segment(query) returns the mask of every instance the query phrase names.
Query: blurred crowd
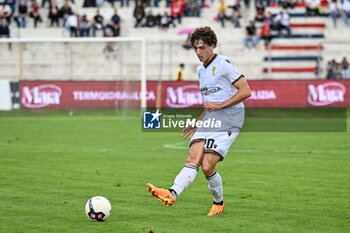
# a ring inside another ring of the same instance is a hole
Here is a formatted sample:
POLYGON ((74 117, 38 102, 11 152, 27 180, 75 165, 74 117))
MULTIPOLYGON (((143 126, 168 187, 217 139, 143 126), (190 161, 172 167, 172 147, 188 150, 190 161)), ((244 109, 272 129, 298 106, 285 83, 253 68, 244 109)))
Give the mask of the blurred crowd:
MULTIPOLYGON (((200 0, 177 0, 167 1, 167 6, 170 12, 165 11, 161 14, 157 14, 155 15, 151 9, 145 12, 145 8, 151 6, 151 2, 149 1, 136 0, 135 7, 134 12, 133 10, 133 15, 135 19, 135 27, 154 27, 167 28, 171 26, 176 28, 176 23, 181 25, 183 16, 197 17, 201 17, 201 11, 204 5, 204 1, 200 0)), ((153 7, 158 7, 159 0, 153 3, 153 7)))
POLYGON ((22 28, 26 27, 29 21, 33 22, 34 29, 42 22, 49 22, 49 27, 64 27, 71 32, 71 36, 96 36, 96 31, 101 31, 103 36, 120 36, 121 19, 118 13, 116 6, 125 7, 133 7, 133 15, 135 27, 157 27, 162 28, 175 27, 182 22, 182 17, 201 17, 202 9, 206 7, 216 7, 217 13, 214 19, 220 23, 223 28, 229 23, 231 27, 240 28, 242 25, 242 4, 247 8, 251 7, 251 2, 255 1, 255 16, 245 27, 246 34, 245 45, 250 48, 255 46, 259 39, 264 40, 267 47, 273 37, 271 32, 276 31, 279 36, 284 30, 287 36, 291 34, 290 17, 287 9, 293 9, 297 4, 304 3, 306 16, 319 16, 325 14, 329 14, 334 26, 337 27, 339 17, 343 19, 344 25, 349 26, 350 6, 350 0, 244 0, 217 0, 215 3, 214 0, 165 0, 166 11, 154 13, 153 9, 159 7, 161 0, 84 0, 82 8, 91 7, 96 8, 96 15, 91 18, 84 14, 79 14, 74 0, 41 0, 40 4, 38 0, 0 0, 0 19, 5 18, 9 26, 13 21, 17 26, 22 28), (107 19, 99 12, 98 7, 107 2, 114 9, 115 13, 111 18, 107 19), (266 10, 266 7, 280 6, 283 10, 275 15, 266 10), (41 12, 44 7, 48 13, 44 16, 41 12))
MULTIPOLYGON (((96 15, 89 19, 86 14, 79 14, 74 0, 42 0, 41 4, 36 0, 0 0, 0 19, 6 19, 6 26, 11 25, 13 22, 19 28, 23 28, 27 27, 29 21, 33 21, 33 27, 36 28, 41 22, 49 22, 49 27, 63 27, 70 31, 72 37, 96 36, 96 32, 101 31, 102 36, 120 36, 121 17, 118 13, 116 3, 118 2, 120 7, 128 7, 131 5, 129 0, 84 0, 82 8, 91 7, 96 8, 96 15), (111 18, 106 20, 99 10, 99 6, 108 2, 114 10, 114 14, 111 18), (48 15, 42 15, 43 8, 48 15)), ((157 8, 161 0, 135 0, 132 7, 134 7, 133 14, 130 18, 134 18, 135 22, 134 27, 159 27, 161 28, 176 27, 176 24, 182 24, 181 20, 183 16, 200 17, 202 8, 203 8, 206 0, 166 0, 167 10, 160 14, 154 14, 152 9, 145 10, 150 7, 157 8)))
POLYGON ((349 62, 348 62, 346 57, 343 57, 341 61, 339 62, 338 62, 334 59, 328 61, 326 71, 326 79, 331 79, 335 80, 348 79, 350 78, 349 73, 349 62))
POLYGON ((102 31, 104 36, 119 36, 120 32, 120 22, 121 20, 116 9, 115 10, 113 16, 106 22, 103 16, 102 16, 97 7, 96 14, 92 19, 88 19, 85 14, 81 15, 78 14, 75 9, 74 0, 64 0, 63 2, 56 0, 42 0, 41 5, 35 0, 19 0, 17 3, 16 0, 6 0, 0 7, 0 16, 2 19, 6 19, 6 24, 9 25, 13 23, 19 28, 26 28, 30 19, 31 19, 34 28, 38 27, 38 24, 48 20, 50 27, 63 27, 67 29, 72 37, 96 36, 96 31, 102 31), (41 14, 41 9, 47 6, 47 11, 48 13, 46 17, 41 14))
POLYGON ((338 19, 342 17, 343 19, 343 21, 346 27, 349 27, 350 7, 350 0, 331 0, 331 1, 329 4, 329 10, 330 16, 333 22, 333 25, 336 29, 338 19))
MULTIPOLYGON (((166 9, 162 12, 156 9, 160 6, 161 0, 84 0, 81 8, 96 8, 96 14, 89 17, 79 11, 74 0, 42 0, 39 4, 38 0, 0 0, 0 37, 10 37, 10 30, 13 25, 22 28, 26 28, 31 21, 34 28, 43 22, 50 27, 64 27, 72 37, 85 37, 96 36, 115 37, 121 35, 121 18, 116 7, 128 7, 133 9, 129 19, 133 19, 135 28, 145 27, 166 29, 182 24, 182 17, 201 17, 203 8, 212 7, 217 12, 214 18, 222 27, 240 28, 244 25, 245 36, 243 42, 246 48, 254 49, 259 42, 263 40, 265 47, 269 46, 273 38, 282 36, 289 37, 292 33, 289 10, 301 5, 305 8, 305 16, 310 17, 328 14, 333 23, 334 27, 337 27, 338 19, 343 18, 344 26, 349 27, 350 5, 350 0, 236 0, 165 0, 166 9), (241 22, 244 12, 241 8, 249 9, 255 1, 254 17, 245 25, 241 22), (109 4, 115 13, 107 20, 99 9, 102 4, 109 4), (267 10, 268 7, 280 7, 280 12, 273 14, 267 10)), ((191 48, 187 40, 182 47, 191 48)))
MULTIPOLYGON (((338 20, 342 19, 344 27, 349 27, 350 7, 350 0, 167 0, 163 0, 162 7, 165 3, 166 8, 159 8, 161 0, 84 0, 82 6, 77 7, 75 0, 0 0, 0 37, 10 38, 12 27, 25 28, 30 24, 35 28, 44 23, 45 27, 65 28, 69 32, 71 37, 115 37, 120 36, 122 19, 117 9, 126 7, 131 9, 132 15, 125 20, 133 20, 134 28, 159 28, 164 30, 182 25, 183 17, 201 17, 204 8, 212 8, 216 14, 213 18, 222 28, 243 28, 245 35, 243 43, 247 49, 254 49, 261 40, 265 47, 269 46, 274 37, 289 37, 293 33, 290 20, 290 9, 304 7, 305 17, 328 16, 335 29, 339 24, 338 20), (114 11, 113 16, 106 18, 99 9, 103 5, 109 7, 114 11), (244 15, 253 12, 253 17, 246 23, 242 22, 244 15), (93 8, 96 14, 84 15, 84 8, 93 8), (270 11, 275 7, 279 7, 280 11, 270 11), (253 1, 255 1, 255 9, 251 9, 253 1)), ((341 79, 348 78, 349 63, 345 57, 340 63, 333 59, 327 63, 327 79, 341 79)), ((192 48, 190 41, 190 32, 182 48, 188 49, 192 48)), ((106 46, 106 51, 113 51, 114 45, 106 46)))

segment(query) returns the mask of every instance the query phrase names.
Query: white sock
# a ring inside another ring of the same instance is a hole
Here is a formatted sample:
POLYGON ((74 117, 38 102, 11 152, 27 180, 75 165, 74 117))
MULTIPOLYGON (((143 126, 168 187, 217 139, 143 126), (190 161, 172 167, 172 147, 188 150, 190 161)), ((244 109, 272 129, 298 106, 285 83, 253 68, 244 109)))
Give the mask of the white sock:
POLYGON ((208 181, 208 187, 210 190, 213 196, 213 200, 215 203, 219 203, 223 201, 223 193, 222 178, 218 172, 216 171, 214 174, 206 178, 208 181))
POLYGON ((177 196, 181 194, 185 189, 189 187, 191 183, 195 180, 198 171, 198 167, 196 165, 188 163, 186 163, 183 168, 176 177, 173 184, 169 189, 169 190, 173 190, 175 191, 177 196))

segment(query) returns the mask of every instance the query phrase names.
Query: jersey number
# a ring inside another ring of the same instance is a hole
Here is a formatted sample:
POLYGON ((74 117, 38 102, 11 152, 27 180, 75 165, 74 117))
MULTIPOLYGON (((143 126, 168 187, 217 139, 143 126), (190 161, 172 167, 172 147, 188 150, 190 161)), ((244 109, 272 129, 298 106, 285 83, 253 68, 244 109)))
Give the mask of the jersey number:
POLYGON ((205 139, 204 144, 205 144, 205 148, 210 149, 211 149, 215 146, 214 145, 215 140, 213 139, 205 139))

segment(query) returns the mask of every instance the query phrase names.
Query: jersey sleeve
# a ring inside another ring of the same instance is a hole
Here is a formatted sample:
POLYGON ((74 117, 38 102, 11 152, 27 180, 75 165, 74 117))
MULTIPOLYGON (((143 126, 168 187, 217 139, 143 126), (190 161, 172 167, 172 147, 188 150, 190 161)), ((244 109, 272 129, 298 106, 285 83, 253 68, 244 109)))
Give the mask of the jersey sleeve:
POLYGON ((224 59, 221 66, 223 75, 231 82, 229 83, 233 83, 237 81, 243 76, 241 72, 236 68, 236 66, 231 63, 228 59, 224 59))

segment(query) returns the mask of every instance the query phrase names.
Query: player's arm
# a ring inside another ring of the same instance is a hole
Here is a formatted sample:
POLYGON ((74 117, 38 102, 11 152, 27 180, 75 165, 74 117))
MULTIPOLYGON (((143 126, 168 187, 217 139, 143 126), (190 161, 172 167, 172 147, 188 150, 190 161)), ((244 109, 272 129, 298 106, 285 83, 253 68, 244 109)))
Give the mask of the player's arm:
MULTIPOLYGON (((195 131, 196 129, 196 127, 187 127, 183 129, 182 132, 182 138, 184 139, 188 137, 191 137, 195 131)), ((202 120, 205 114, 206 110, 204 110, 198 118, 197 121, 198 121, 202 120)))
POLYGON ((204 109, 208 110, 209 111, 215 111, 232 106, 237 104, 243 101, 251 96, 251 92, 248 84, 246 80, 242 75, 240 79, 233 84, 237 89, 238 90, 235 95, 223 102, 219 104, 212 103, 210 102, 204 103, 204 109))

